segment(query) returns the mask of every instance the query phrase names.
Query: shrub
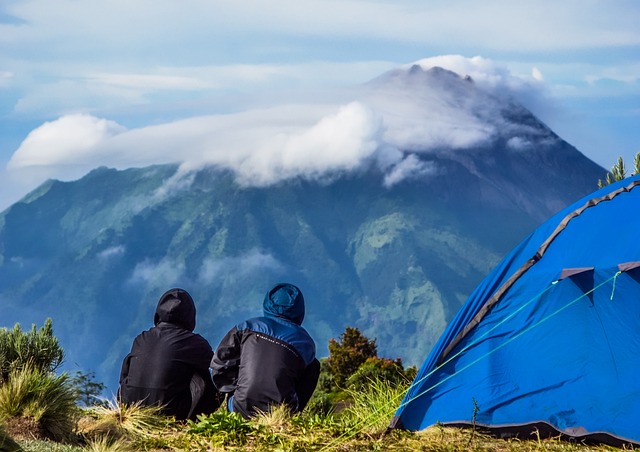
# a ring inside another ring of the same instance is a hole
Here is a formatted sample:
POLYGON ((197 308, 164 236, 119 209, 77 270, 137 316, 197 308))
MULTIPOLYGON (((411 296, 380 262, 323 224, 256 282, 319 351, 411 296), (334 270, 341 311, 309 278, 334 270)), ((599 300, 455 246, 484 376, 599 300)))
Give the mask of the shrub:
POLYGON ((377 356, 377 347, 374 340, 370 340, 363 335, 357 328, 347 327, 341 336, 339 341, 332 339, 328 343, 329 352, 329 356, 327 360, 327 368, 335 383, 339 387, 344 387, 346 380, 357 371, 360 366, 369 358, 377 356))
POLYGON ((370 357, 360 366, 356 372, 347 379, 346 384, 347 388, 357 390, 361 390, 370 385, 372 381, 376 381, 385 382, 390 385, 405 384, 410 382, 412 378, 406 374, 400 358, 394 360, 376 357, 370 357))
POLYGON ((0 419, 22 417, 31 419, 35 422, 46 437, 60 441, 70 439, 75 423, 77 394, 67 374, 56 376, 51 372, 27 364, 19 368, 12 369, 4 383, 0 388, 0 419))
POLYGON ((145 440, 166 431, 169 426, 174 422, 173 418, 162 414, 162 407, 156 406, 144 406, 140 403, 128 404, 122 404, 116 401, 108 401, 103 405, 97 405, 85 411, 94 418, 91 422, 83 422, 80 432, 86 437, 94 439, 105 438, 114 439, 127 439, 135 441, 145 440))
POLYGON ((57 339, 53 334, 52 319, 47 319, 43 327, 38 330, 34 324, 29 332, 24 332, 18 323, 12 329, 0 328, 0 384, 7 381, 11 371, 21 369, 28 365, 32 368, 48 372, 54 372, 62 364, 64 353, 57 339))

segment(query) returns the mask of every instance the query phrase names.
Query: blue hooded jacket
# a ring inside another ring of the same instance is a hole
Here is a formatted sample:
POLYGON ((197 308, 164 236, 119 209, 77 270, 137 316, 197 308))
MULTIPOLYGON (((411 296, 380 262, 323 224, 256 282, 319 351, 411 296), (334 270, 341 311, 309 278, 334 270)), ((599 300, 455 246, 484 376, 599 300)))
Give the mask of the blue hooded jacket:
POLYGON ((250 417, 258 411, 267 411, 272 405, 287 404, 295 412, 302 410, 310 398, 316 385, 319 374, 319 363, 315 355, 315 343, 306 330, 301 326, 305 313, 305 302, 301 290, 292 284, 282 283, 274 286, 265 296, 263 303, 263 316, 247 320, 233 327, 222 340, 215 353, 211 363, 213 381, 219 390, 233 395, 232 409, 239 412, 245 417, 250 417))

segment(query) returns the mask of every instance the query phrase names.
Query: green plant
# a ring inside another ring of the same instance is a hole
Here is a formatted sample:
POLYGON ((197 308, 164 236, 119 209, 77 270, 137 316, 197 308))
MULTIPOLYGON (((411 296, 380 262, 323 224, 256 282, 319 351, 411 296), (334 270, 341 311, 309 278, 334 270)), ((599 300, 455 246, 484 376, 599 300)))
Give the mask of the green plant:
POLYGON ((393 360, 385 358, 374 357, 370 357, 360 366, 356 372, 347 379, 346 384, 347 388, 358 390, 362 390, 373 381, 387 382, 392 385, 410 382, 411 378, 405 372, 400 358, 393 360))
POLYGON ((315 391, 306 408, 304 412, 314 415, 327 416, 334 411, 334 406, 331 395, 325 391, 315 391))
POLYGON ((128 443, 123 439, 115 439, 111 437, 107 436, 103 436, 88 441, 86 447, 83 449, 88 452, 124 452, 136 450, 128 443))
POLYGON ((0 387, 0 419, 6 419, 17 417, 23 417, 33 419, 48 438, 56 440, 66 440, 70 438, 75 424, 77 394, 67 374, 56 376, 52 372, 36 367, 26 365, 20 368, 12 369, 7 379, 0 387))
MULTIPOLYGON (((612 166, 611 171, 606 174, 605 180, 598 180, 598 187, 602 188, 615 182, 622 180, 626 178, 627 172, 625 165, 624 159, 619 155, 617 162, 612 166)), ((634 157, 634 166, 631 175, 640 174, 640 151, 634 157)))
POLYGON ((357 328, 350 327, 346 327, 339 340, 331 339, 328 344, 329 352, 329 356, 327 360, 327 367, 328 371, 332 376, 335 383, 338 387, 343 387, 347 379, 369 358, 377 356, 377 347, 374 340, 370 340, 363 335, 357 328))
POLYGON ((469 441, 469 446, 470 446, 474 438, 474 436, 476 432, 476 426, 477 416, 480 411, 480 408, 478 403, 474 396, 472 399, 473 407, 472 421, 471 430, 469 441))
POLYGON ((343 418, 347 423, 349 431, 350 430, 372 434, 379 434, 384 432, 387 428, 399 404, 410 385, 410 381, 401 382, 394 384, 381 380, 372 380, 369 384, 358 390, 352 389, 347 390, 351 397, 352 403, 347 406, 343 413, 343 418))
POLYGON ((7 381, 10 372, 28 366, 45 371, 54 372, 62 363, 64 356, 64 352, 57 339, 53 334, 52 320, 48 318, 42 328, 38 329, 33 324, 30 331, 24 332, 19 324, 14 325, 14 329, 0 328, 0 383, 7 381))
POLYGON ((140 404, 125 405, 114 401, 109 401, 104 405, 93 406, 88 412, 96 420, 86 423, 81 432, 86 436, 92 438, 124 438, 134 440, 148 439, 165 432, 167 428, 175 422, 173 418, 161 414, 161 407, 155 406, 144 406, 140 404))
POLYGON ((76 371, 75 375, 71 379, 72 384, 75 386, 78 393, 80 404, 86 407, 97 405, 108 407, 108 402, 101 399, 99 397, 106 387, 103 383, 95 381, 95 372, 91 372, 85 373, 81 371, 76 371))
POLYGON ((251 422, 245 419, 239 414, 221 409, 209 415, 197 415, 197 421, 188 421, 188 428, 187 432, 190 434, 203 435, 212 439, 216 442, 223 445, 234 444, 244 444, 249 436, 260 428, 251 422))
POLYGON ((83 450, 80 446, 69 444, 64 444, 55 442, 48 440, 27 440, 23 441, 20 441, 20 445, 22 448, 22 452, 82 452, 83 450))

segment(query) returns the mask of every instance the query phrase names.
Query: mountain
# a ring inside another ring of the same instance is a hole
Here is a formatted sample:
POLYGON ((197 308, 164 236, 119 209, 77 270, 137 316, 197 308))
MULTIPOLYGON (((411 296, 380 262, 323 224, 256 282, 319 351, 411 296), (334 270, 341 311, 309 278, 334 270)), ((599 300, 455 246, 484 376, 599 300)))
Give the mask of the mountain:
POLYGON ((511 247, 557 210, 593 190, 605 171, 563 140, 521 105, 483 92, 469 79, 438 68, 426 70, 416 66, 382 75, 365 87, 363 100, 387 119, 386 140, 402 152, 403 161, 390 167, 371 162, 352 172, 342 171, 317 180, 293 178, 269 186, 253 187, 238 184, 232 170, 210 166, 186 172, 171 164, 121 170, 100 167, 73 183, 50 180, 0 214, 0 291, 3 326, 41 324, 47 316, 53 318, 55 331, 67 353, 67 369, 96 370, 98 378, 115 391, 121 361, 137 333, 151 326, 157 298, 170 286, 180 286, 192 293, 198 309, 197 329, 214 347, 230 327, 246 317, 260 314, 263 295, 274 282, 287 281, 300 286, 308 303, 305 325, 316 340, 320 357, 327 355, 327 343, 349 325, 358 327, 369 337, 377 339, 379 354, 418 365, 473 288, 511 247), (455 130, 469 123, 474 127, 461 143, 421 146, 420 134, 455 130), (384 91, 393 88, 393 96, 411 96, 416 124, 392 120, 393 106, 384 91), (433 100, 446 104, 451 116, 429 114, 433 100), (417 125, 445 118, 448 125, 417 129, 417 125), (466 117, 456 118, 456 108, 466 117))

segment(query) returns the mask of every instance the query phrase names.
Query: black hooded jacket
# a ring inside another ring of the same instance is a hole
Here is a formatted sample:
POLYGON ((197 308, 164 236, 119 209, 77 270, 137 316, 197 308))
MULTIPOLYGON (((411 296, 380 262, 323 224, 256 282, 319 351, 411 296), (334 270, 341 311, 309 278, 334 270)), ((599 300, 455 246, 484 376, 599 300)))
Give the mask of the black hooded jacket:
POLYGON ((194 418, 198 413, 209 413, 216 409, 216 392, 211 380, 208 367, 213 353, 211 346, 203 337, 193 332, 196 321, 196 312, 195 305, 190 295, 182 289, 171 289, 162 295, 158 303, 154 317, 154 327, 142 333, 135 338, 130 352, 124 359, 120 376, 119 396, 122 402, 128 404, 140 402, 144 405, 163 405, 165 414, 174 416, 178 419, 194 418), (196 407, 192 411, 192 392, 190 388, 194 374, 200 375, 205 387, 204 395, 196 407))
POLYGON ((315 356, 315 342, 301 325, 304 317, 304 299, 299 289, 291 284, 278 284, 266 294, 263 306, 264 316, 250 319, 233 327, 221 341, 211 363, 213 381, 220 392, 232 395, 231 404, 232 410, 240 413, 247 419, 259 411, 267 412, 272 405, 287 404, 293 412, 302 411, 313 394, 319 377, 320 365, 315 356))

